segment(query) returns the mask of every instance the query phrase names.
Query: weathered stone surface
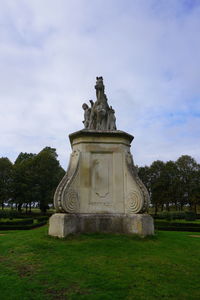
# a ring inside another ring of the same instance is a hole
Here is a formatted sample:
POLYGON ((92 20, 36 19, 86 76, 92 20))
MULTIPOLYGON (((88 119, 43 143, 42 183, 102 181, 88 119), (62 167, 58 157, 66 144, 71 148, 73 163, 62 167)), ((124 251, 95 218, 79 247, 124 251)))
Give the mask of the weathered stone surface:
POLYGON ((111 105, 109 107, 106 94, 104 92, 105 88, 103 82, 103 78, 102 76, 100 77, 96 77, 96 83, 95 87, 96 91, 96 101, 90 100, 91 107, 89 107, 85 102, 82 106, 82 107, 84 111, 84 119, 83 123, 85 128, 88 129, 97 130, 110 131, 116 130, 116 123, 115 112, 111 105))
POLYGON ((149 203, 149 195, 146 188, 139 178, 134 164, 130 149, 133 136, 125 132, 116 129, 115 118, 115 112, 112 107, 108 105, 107 98, 104 92, 103 77, 97 77, 95 88, 96 90, 96 101, 90 100, 91 108, 85 103, 83 104, 84 114, 84 125, 85 129, 75 132, 69 135, 72 148, 72 152, 67 172, 57 188, 54 197, 54 204, 57 213, 50 217, 49 234, 53 236, 64 237, 71 233, 84 232, 105 232, 138 234, 143 236, 150 235, 154 233, 153 219, 147 214, 149 203))
POLYGON ((137 234, 141 236, 145 236, 154 234, 154 228, 153 219, 150 215, 146 214, 135 214, 131 215, 123 214, 70 214, 58 213, 51 216, 49 223, 49 235, 50 235, 62 238, 66 237, 68 234, 79 233, 93 233, 97 232, 102 233, 118 233, 133 234, 137 234))
POLYGON ((108 132, 81 130, 70 135, 70 139, 72 147, 72 153, 68 170, 65 176, 57 188, 54 199, 54 204, 57 212, 76 213, 121 213, 130 214, 146 212, 148 208, 149 198, 148 192, 143 184, 140 180, 135 169, 130 151, 130 144, 133 138, 132 136, 122 131, 108 132))

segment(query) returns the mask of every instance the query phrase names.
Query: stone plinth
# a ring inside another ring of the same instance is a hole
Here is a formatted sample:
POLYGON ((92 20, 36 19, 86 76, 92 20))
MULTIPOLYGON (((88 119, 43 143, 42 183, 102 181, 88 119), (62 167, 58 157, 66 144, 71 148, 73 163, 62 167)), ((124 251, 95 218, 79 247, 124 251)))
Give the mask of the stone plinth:
POLYGON ((133 234, 137 234, 141 236, 154 235, 154 228, 153 219, 150 215, 146 214, 134 214, 130 215, 124 214, 73 214, 57 213, 50 217, 49 235, 61 238, 63 238, 70 234, 81 233, 95 233, 99 232, 104 233, 118 233, 133 234))
POLYGON ((135 169, 130 151, 130 144, 133 138, 132 136, 122 131, 107 132, 97 131, 84 130, 70 134, 70 139, 72 147, 72 152, 69 167, 66 174, 56 190, 54 200, 54 204, 57 212, 78 213, 122 213, 129 214, 146 212, 148 206, 149 198, 148 192, 139 178, 135 169))
POLYGON ((72 148, 72 152, 68 169, 64 177, 57 188, 54 198, 54 203, 57 213, 50 218, 50 225, 49 234, 55 236, 63 237, 70 233, 79 232, 103 232, 116 232, 135 233, 143 235, 153 234, 153 223, 151 217, 146 214, 149 202, 149 196, 147 191, 137 174, 130 151, 130 145, 134 137, 124 132, 116 130, 114 131, 82 130, 69 135, 72 148), (102 226, 104 222, 107 222, 104 230, 102 226), (90 224, 88 228, 86 224, 90 224))

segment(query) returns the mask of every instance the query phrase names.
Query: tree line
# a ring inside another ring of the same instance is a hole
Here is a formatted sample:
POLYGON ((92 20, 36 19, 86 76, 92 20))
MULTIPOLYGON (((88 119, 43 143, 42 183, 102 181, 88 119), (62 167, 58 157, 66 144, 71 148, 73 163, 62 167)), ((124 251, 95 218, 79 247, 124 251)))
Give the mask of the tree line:
POLYGON ((175 161, 170 161, 164 162, 160 160, 154 161, 150 166, 138 167, 138 174, 141 179, 146 186, 148 190, 150 195, 151 205, 154 209, 155 215, 159 211, 168 210, 166 211, 172 210, 181 211, 187 208, 188 209, 197 213, 197 208, 200 203, 200 164, 197 163, 195 159, 187 155, 183 155, 175 161))
POLYGON ((40 208, 41 212, 45 213, 46 211, 53 202, 53 197, 56 187, 66 172, 63 169, 60 165, 57 156, 56 149, 50 147, 46 147, 37 154, 29 153, 23 153, 21 152, 13 164, 7 157, 0 158, 0 203, 2 210, 6 206, 14 207, 20 212, 24 207, 27 213, 34 205, 40 208))
MULTIPOLYGON (((20 153, 13 164, 8 158, 4 157, 0 158, 0 203, 2 210, 6 206, 14 207, 20 212, 24 207, 27 211, 31 211, 31 207, 38 206, 42 212, 45 212, 53 202, 53 196, 56 188, 65 173, 64 169, 61 167, 57 157, 56 149, 50 147, 46 147, 37 154, 29 153, 20 153)), ((150 196, 151 206, 154 210, 155 214, 159 211, 168 210, 178 210, 182 211, 186 208, 197 213, 197 208, 200 203, 200 165, 191 156, 183 155, 175 161, 170 161, 164 162, 160 160, 155 161, 149 166, 137 167, 139 176, 148 189, 150 196)))

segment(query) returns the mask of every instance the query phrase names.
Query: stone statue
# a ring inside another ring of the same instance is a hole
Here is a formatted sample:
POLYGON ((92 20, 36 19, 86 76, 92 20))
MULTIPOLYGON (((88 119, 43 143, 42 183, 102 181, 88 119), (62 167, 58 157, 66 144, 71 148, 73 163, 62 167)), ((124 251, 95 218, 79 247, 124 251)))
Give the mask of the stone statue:
POLYGON ((115 110, 108 103, 102 77, 97 77, 95 86, 96 94, 96 101, 89 100, 90 104, 83 103, 82 107, 84 111, 84 120, 83 122, 85 129, 71 133, 69 137, 72 149, 68 168, 66 173, 56 189, 54 197, 54 206, 56 210, 55 214, 51 216, 49 223, 49 235, 64 238, 69 234, 80 233, 90 233, 101 232, 135 234, 143 236, 154 234, 154 229, 153 218, 147 214, 149 203, 149 195, 147 189, 139 178, 133 162, 133 158, 130 151, 131 144, 134 137, 127 133, 116 129, 116 125, 115 110))
POLYGON ((116 127, 116 119, 114 114, 115 112, 112 107, 109 107, 107 97, 105 93, 104 94, 105 88, 103 82, 103 78, 102 76, 100 77, 96 77, 96 83, 95 87, 96 91, 96 95, 97 101, 96 99, 95 103, 91 100, 90 99, 91 107, 90 109, 86 103, 85 102, 82 106, 85 112, 84 113, 84 120, 83 122, 86 129, 97 130, 106 131, 117 130, 116 127))
POLYGON ((116 122, 115 111, 112 107, 111 105, 108 111, 108 115, 107 126, 107 130, 116 130, 116 122))
POLYGON ((85 102, 82 106, 82 107, 84 111, 84 119, 83 123, 85 128, 87 129, 89 126, 90 117, 91 111, 91 107, 90 109, 86 103, 85 102))

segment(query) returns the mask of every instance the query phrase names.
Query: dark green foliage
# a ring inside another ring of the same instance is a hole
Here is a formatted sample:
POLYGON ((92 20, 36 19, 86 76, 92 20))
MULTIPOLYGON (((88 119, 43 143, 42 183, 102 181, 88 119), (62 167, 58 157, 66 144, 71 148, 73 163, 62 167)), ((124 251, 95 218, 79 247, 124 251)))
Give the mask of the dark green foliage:
POLYGON ((10 210, 4 209, 6 210, 0 210, 0 219, 3 218, 10 218, 8 219, 19 218, 21 215, 21 213, 16 210, 13 209, 13 210, 8 209, 10 210))
POLYGON ((20 153, 14 164, 13 181, 13 202, 17 207, 18 211, 21 212, 22 206, 24 204, 28 205, 31 207, 32 202, 34 202, 34 196, 35 198, 33 183, 33 160, 35 156, 34 154, 30 153, 31 154, 25 153, 20 153))
POLYGON ((185 212, 185 218, 187 221, 191 221, 196 220, 196 213, 195 212, 187 211, 189 212, 185 212))
POLYGON ((34 184, 36 196, 37 201, 39 202, 39 206, 41 210, 41 211, 45 213, 47 209, 49 204, 52 203, 55 190, 58 184, 64 175, 65 173, 63 169, 61 167, 57 159, 57 157, 56 150, 52 148, 48 147, 46 147, 34 158, 33 165, 33 171, 35 176, 34 179, 34 184))
POLYGON ((175 221, 157 220, 155 220, 154 225, 155 223, 155 228, 161 230, 166 230, 171 231, 169 230, 176 231, 188 231, 188 232, 192 231, 196 232, 200 232, 200 222, 193 223, 185 221, 186 222, 175 221))
MULTIPOLYGON (((12 186, 12 191, 11 196, 10 203, 16 205, 18 211, 21 212, 23 206, 24 208, 25 206, 26 212, 30 212, 33 204, 37 203, 42 212, 45 213, 48 208, 49 208, 49 204, 53 204, 53 196, 56 188, 65 173, 58 161, 56 151, 54 148, 46 147, 41 152, 37 154, 27 153, 20 153, 14 164, 11 178, 12 186)), ((4 195, 2 202, 6 200, 4 195)))
POLYGON ((174 226, 157 226, 156 228, 157 230, 172 231, 192 232, 200 232, 200 228, 198 227, 190 226, 192 227, 186 226, 182 227, 174 226))
POLYGON ((3 157, 1 158, 0 159, 0 205, 2 206, 2 210, 4 208, 4 204, 8 202, 11 197, 12 193, 12 183, 13 169, 13 165, 8 158, 4 157, 3 157))
POLYGON ((24 161, 28 161, 29 159, 34 158, 36 154, 30 153, 25 153, 21 152, 18 156, 16 160, 15 159, 15 164, 18 164, 16 165, 23 163, 24 161))
POLYGON ((49 218, 49 216, 40 216, 34 219, 37 219, 35 220, 42 221, 47 221, 49 218))
POLYGON ((24 216, 23 215, 19 216, 21 217, 20 219, 16 219, 10 220, 3 218, 0 219, 0 230, 21 230, 32 229, 36 227, 42 226, 42 225, 46 224, 49 218, 48 216, 40 216, 29 218, 24 218, 24 216))
POLYGON ((180 212, 182 211, 179 212, 164 211, 162 212, 161 212, 154 216, 155 215, 152 215, 154 218, 159 219, 171 220, 175 220, 179 219, 181 220, 185 219, 186 215, 184 211, 180 212))
MULTIPOLYGON (((196 213, 197 211, 197 206, 200 205, 200 165, 191 157, 187 155, 182 155, 176 162, 170 161, 165 163, 159 160, 152 163, 150 167, 145 166, 138 169, 139 176, 142 180, 146 186, 150 193, 151 203, 155 210, 156 215, 160 209, 162 212, 165 208, 168 212, 172 206, 176 211, 180 210, 181 211, 187 207, 188 208, 196 213)), ((170 214, 167 218, 173 218, 170 214)))
POLYGON ((181 207, 185 204, 189 204, 190 208, 192 209, 193 204, 196 212, 196 208, 197 196, 196 194, 200 183, 198 180, 199 173, 200 169, 199 166, 193 158, 187 155, 183 155, 178 159, 176 163, 178 168, 178 172, 179 180, 181 187, 181 193, 180 191, 181 197, 181 207))
POLYGON ((36 223, 26 224, 14 224, 6 225, 4 224, 0 225, 0 230, 28 230, 33 229, 44 225, 48 222, 46 221, 40 221, 36 223))
POLYGON ((155 225, 162 226, 171 226, 184 227, 188 226, 189 227, 196 227, 200 228, 200 222, 193 222, 193 223, 188 221, 184 222, 181 222, 177 220, 178 221, 174 221, 160 220, 155 220, 155 225))
POLYGON ((198 216, 195 212, 189 211, 175 212, 171 212, 163 211, 165 212, 161 212, 155 215, 151 215, 156 219, 162 219, 171 221, 172 220, 183 220, 192 221, 197 219, 198 217, 198 216))
POLYGON ((1 219, 0 222, 0 228, 1 230, 1 225, 20 225, 33 224, 33 221, 35 220, 31 219, 25 218, 27 219, 20 219, 13 221, 12 220, 8 221, 4 221, 4 219, 1 219))

